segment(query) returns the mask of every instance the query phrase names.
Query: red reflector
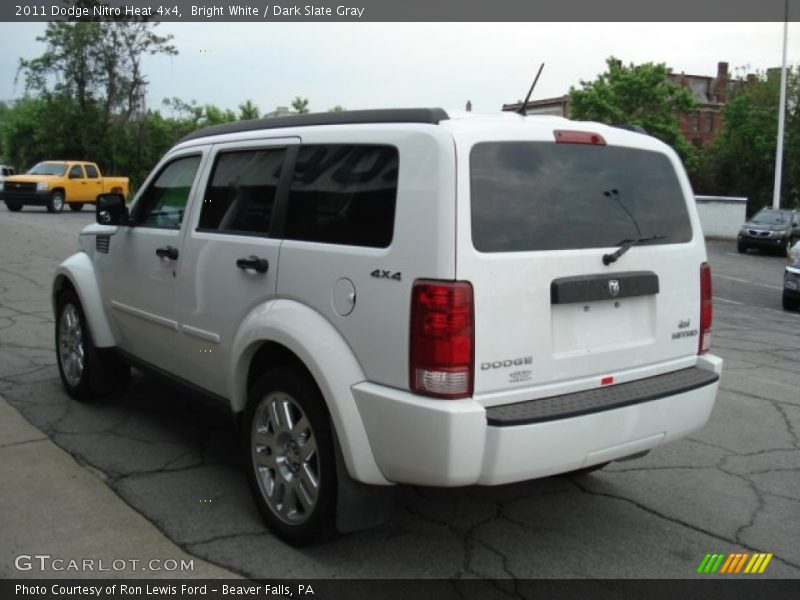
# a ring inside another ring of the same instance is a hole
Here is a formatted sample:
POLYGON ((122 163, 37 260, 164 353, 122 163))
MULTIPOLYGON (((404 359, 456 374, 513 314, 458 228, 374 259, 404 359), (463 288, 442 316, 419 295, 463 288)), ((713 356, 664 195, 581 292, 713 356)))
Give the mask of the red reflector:
POLYGON ((415 282, 412 292, 410 334, 410 355, 409 368, 410 388, 414 391, 426 395, 447 398, 463 398, 471 395, 473 390, 474 354, 474 322, 473 291, 470 282, 453 282, 420 280, 415 282))
POLYGON ((712 294, 711 271, 710 266, 705 262, 700 265, 700 332, 698 350, 698 355, 710 351, 711 329, 713 317, 712 294))
POLYGON ((598 134, 590 132, 571 130, 554 130, 554 134, 556 143, 577 144, 596 145, 605 146, 606 142, 602 136, 598 134))
POLYGON ((601 386, 610 385, 614 383, 614 378, 610 376, 605 377, 601 378, 601 386))

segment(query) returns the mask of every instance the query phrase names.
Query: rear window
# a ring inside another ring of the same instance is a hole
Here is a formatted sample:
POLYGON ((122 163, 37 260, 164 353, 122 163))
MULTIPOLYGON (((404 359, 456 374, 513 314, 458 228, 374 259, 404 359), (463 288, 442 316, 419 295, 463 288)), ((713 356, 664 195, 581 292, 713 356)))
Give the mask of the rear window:
POLYGON ((482 252, 502 252, 616 247, 625 240, 659 236, 646 244, 671 244, 691 241, 692 231, 686 204, 675 170, 666 156, 660 153, 612 146, 592 146, 538 142, 493 142, 476 144, 470 154, 472 234, 474 248, 482 252))

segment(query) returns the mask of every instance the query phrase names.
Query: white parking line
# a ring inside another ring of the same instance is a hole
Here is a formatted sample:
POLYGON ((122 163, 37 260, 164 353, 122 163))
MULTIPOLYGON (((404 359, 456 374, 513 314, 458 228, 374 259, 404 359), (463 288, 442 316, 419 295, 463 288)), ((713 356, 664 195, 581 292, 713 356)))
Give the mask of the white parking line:
POLYGON ((713 296, 713 300, 732 304, 737 305, 744 305, 745 303, 727 299, 716 296, 713 296))
POLYGON ((711 274, 715 277, 732 281, 734 281, 751 285, 765 288, 769 289, 782 291, 784 289, 781 287, 764 284, 753 282, 743 279, 715 274, 711 274))

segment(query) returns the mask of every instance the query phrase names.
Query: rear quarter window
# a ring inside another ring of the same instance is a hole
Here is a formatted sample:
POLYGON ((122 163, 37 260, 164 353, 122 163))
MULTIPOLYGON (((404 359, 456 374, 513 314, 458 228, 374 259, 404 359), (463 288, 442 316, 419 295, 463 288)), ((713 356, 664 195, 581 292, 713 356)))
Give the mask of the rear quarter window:
POLYGON ((394 227, 399 161, 398 149, 392 146, 360 145, 306 145, 301 147, 295 164, 288 201, 285 237, 289 239, 334 244, 382 248, 391 245, 394 227))
POLYGON ((480 252, 503 252, 615 247, 626 240, 656 236, 660 238, 644 244, 671 244, 689 242, 692 237, 691 223, 683 193, 672 163, 662 153, 622 147, 532 142, 489 142, 476 144, 470 154, 472 237, 474 247, 480 252))

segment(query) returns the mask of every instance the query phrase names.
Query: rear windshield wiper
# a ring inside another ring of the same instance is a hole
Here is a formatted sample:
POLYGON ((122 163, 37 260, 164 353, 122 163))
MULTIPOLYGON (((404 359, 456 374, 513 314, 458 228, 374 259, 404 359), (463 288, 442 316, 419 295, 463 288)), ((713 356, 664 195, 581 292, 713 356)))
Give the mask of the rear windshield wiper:
POLYGON ((604 254, 602 258, 603 264, 607 266, 615 262, 633 246, 643 242, 662 239, 666 236, 662 235, 655 235, 648 237, 641 237, 634 239, 627 239, 619 242, 619 248, 613 253, 604 254))

